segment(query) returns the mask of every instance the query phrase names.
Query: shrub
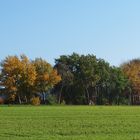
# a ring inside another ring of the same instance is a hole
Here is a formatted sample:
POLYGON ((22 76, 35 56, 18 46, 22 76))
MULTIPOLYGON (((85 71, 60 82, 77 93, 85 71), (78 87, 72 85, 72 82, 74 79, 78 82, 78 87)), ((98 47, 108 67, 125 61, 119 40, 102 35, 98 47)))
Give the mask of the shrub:
POLYGON ((9 103, 14 103, 16 98, 16 94, 14 93, 15 94, 10 94, 8 100, 9 103))
POLYGON ((40 101, 41 102, 39 97, 32 97, 31 100, 31 104, 34 105, 40 105, 40 101))

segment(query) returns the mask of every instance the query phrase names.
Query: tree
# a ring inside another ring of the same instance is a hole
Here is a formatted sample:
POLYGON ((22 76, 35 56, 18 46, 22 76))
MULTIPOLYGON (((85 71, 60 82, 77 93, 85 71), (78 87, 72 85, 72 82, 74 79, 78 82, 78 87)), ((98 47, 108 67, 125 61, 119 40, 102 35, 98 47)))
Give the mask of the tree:
POLYGON ((111 69, 110 65, 105 60, 101 59, 97 59, 97 64, 98 62, 96 73, 97 71, 97 73, 100 78, 98 82, 95 87, 95 91, 98 98, 97 99, 97 103, 100 104, 106 104, 108 99, 110 81, 111 69))
POLYGON ((60 58, 56 60, 56 64, 58 71, 62 71, 63 69, 62 77, 61 88, 62 90, 62 84, 63 86, 63 92, 65 92, 64 97, 66 101, 70 103, 71 102, 75 104, 81 104, 85 103, 88 104, 90 99, 92 95, 92 93, 90 93, 90 88, 95 86, 99 79, 99 78, 96 71, 97 71, 97 61, 95 56, 93 55, 89 55, 85 56, 83 55, 79 55, 75 53, 71 54, 73 55, 68 56, 62 55, 64 56, 60 56, 60 58), (68 85, 67 82, 64 81, 68 81, 68 85), (65 85, 65 87, 63 83, 65 83, 65 85), (66 90, 67 88, 67 92, 66 90), (62 67, 63 65, 63 68, 62 67), (71 83, 73 84, 70 84, 71 83))
POLYGON ((27 98, 27 97, 30 98, 30 93, 31 95, 30 88, 33 86, 36 79, 36 72, 34 67, 30 62, 28 58, 24 55, 21 55, 19 59, 17 56, 10 56, 6 57, 4 61, 1 64, 2 69, 1 72, 1 81, 2 83, 6 88, 9 94, 16 94, 19 100, 19 103, 21 103, 21 96, 23 99, 23 95, 27 98))
POLYGON ((121 68, 126 76, 127 76, 132 85, 133 92, 136 94, 140 94, 140 59, 134 59, 130 61, 121 65, 121 68))
POLYGON ((131 97, 133 97, 133 95, 138 96, 140 95, 140 59, 134 59, 132 60, 122 64, 121 67, 122 70, 129 80, 129 82, 131 86, 129 86, 129 94, 130 104, 131 104, 135 103, 135 99, 131 97))
POLYGON ((52 69, 54 68, 46 61, 41 58, 37 58, 33 61, 32 62, 33 66, 34 65, 37 75, 35 82, 35 92, 41 93, 43 96, 44 104, 45 102, 45 94, 55 85, 61 81, 61 79, 60 75, 57 74, 57 70, 56 69, 52 69))
POLYGON ((59 75, 61 75, 61 80, 62 78, 61 82, 56 86, 59 87, 60 87, 60 89, 58 97, 58 103, 61 104, 62 98, 62 94, 63 88, 68 88, 73 84, 73 80, 74 76, 67 65, 60 62, 61 63, 58 62, 55 66, 55 67, 58 71, 59 75))
POLYGON ((93 94, 92 90, 93 92, 93 88, 95 88, 96 84, 99 82, 100 78, 100 76, 99 76, 97 71, 98 65, 97 61, 96 56, 92 55, 85 55, 87 56, 81 55, 80 59, 79 60, 78 76, 82 86, 84 87, 85 95, 87 99, 87 103, 88 105, 90 101, 92 98, 93 94))
POLYGON ((115 67, 111 67, 111 71, 110 75, 111 73, 110 82, 110 90, 111 90, 109 99, 111 103, 113 100, 116 100, 116 103, 119 105, 122 98, 126 98, 125 91, 126 89, 127 91, 130 86, 130 84, 127 77, 126 77, 121 69, 122 68, 115 67))

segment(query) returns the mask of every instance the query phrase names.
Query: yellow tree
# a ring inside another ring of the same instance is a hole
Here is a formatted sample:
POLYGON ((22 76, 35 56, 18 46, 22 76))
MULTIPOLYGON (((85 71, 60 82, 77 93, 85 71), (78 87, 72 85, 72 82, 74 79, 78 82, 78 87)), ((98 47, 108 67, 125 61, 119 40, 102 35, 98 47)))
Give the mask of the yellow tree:
POLYGON ((9 94, 13 94, 13 93, 17 95, 19 100, 19 103, 21 103, 21 97, 29 96, 28 94, 30 93, 29 90, 34 84, 34 83, 36 79, 36 74, 35 67, 33 65, 25 55, 21 55, 20 57, 14 56, 9 56, 5 58, 1 64, 2 69, 1 72, 1 81, 3 85, 4 85, 7 90, 9 94))
POLYGON ((124 73, 128 78, 130 81, 132 85, 132 88, 135 93, 136 94, 140 94, 140 59, 135 59, 133 60, 132 60, 127 63, 122 64, 122 66, 121 67, 124 73))
POLYGON ((32 90, 34 86, 37 74, 36 73, 35 67, 34 66, 28 58, 27 56, 23 55, 21 55, 20 59, 22 67, 21 76, 22 74, 20 81, 20 90, 22 93, 20 94, 24 95, 24 96, 27 103, 27 99, 30 100, 30 99, 34 93, 32 90))
POLYGON ((43 95, 43 99, 45 103, 45 96, 46 92, 47 92, 55 85, 62 80, 61 79, 60 75, 58 75, 57 70, 53 69, 53 67, 47 62, 41 58, 36 58, 33 62, 33 64, 36 69, 37 76, 35 84, 35 88, 36 92, 41 93, 43 95))

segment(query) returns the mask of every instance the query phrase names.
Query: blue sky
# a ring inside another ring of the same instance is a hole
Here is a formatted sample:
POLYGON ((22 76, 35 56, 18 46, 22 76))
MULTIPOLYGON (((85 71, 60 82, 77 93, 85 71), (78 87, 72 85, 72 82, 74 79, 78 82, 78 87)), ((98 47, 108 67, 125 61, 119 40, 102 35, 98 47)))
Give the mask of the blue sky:
POLYGON ((47 60, 52 64, 54 64, 54 58, 57 58, 61 55, 66 54, 70 54, 74 52, 82 54, 95 54, 99 58, 103 58, 107 61, 112 65, 118 65, 127 60, 134 58, 140 57, 140 0, 0 0, 0 60, 4 59, 8 55, 13 55, 26 54, 29 58, 33 59, 36 57, 41 57, 47 60))

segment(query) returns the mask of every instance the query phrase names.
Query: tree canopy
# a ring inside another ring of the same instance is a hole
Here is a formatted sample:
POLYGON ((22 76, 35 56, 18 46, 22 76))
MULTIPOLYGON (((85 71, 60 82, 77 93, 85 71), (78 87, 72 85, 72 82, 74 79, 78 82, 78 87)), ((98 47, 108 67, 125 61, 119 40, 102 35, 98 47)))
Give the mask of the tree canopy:
POLYGON ((126 104, 130 103, 133 95, 140 95, 140 59, 135 59, 121 65, 120 67, 110 66, 110 64, 103 59, 97 58, 94 54, 82 55, 75 53, 69 55, 61 55, 57 60, 56 58, 54 67, 45 60, 41 58, 35 58, 34 60, 30 60, 27 56, 23 55, 17 56, 9 56, 4 59, 1 63, 0 81, 0 85, 4 87, 5 93, 8 95, 8 99, 15 102, 24 103, 36 102, 43 101, 42 103, 51 102, 63 103, 70 104, 100 104, 98 105, 107 104, 126 104))
POLYGON ((27 56, 23 55, 19 56, 21 57, 13 56, 9 56, 4 59, 1 64, 1 83, 6 89, 8 94, 10 95, 15 94, 18 98, 20 103, 21 103, 21 99, 27 100, 29 101, 32 96, 36 93, 40 93, 44 92, 45 93, 61 80, 61 77, 57 74, 57 70, 55 69, 48 63, 44 60, 38 58, 33 61, 30 61, 27 56))
POLYGON ((60 56, 60 58, 56 60, 56 66, 58 71, 62 78, 61 84, 61 86, 59 83, 59 89, 61 93, 61 100, 59 95, 59 102, 64 100, 69 104, 89 104, 91 100, 98 104, 103 104, 108 103, 112 104, 114 101, 114 103, 119 102, 127 86, 127 79, 125 75, 123 73, 120 68, 115 67, 111 67, 105 60, 101 59, 97 59, 96 56, 92 55, 81 55, 74 53, 71 55, 66 55, 60 56), (63 67, 63 73, 62 70, 62 65, 63 67), (93 99, 96 98, 96 101, 93 99), (63 86, 63 91, 62 89, 63 86), (65 76, 64 75, 65 72, 65 76))

